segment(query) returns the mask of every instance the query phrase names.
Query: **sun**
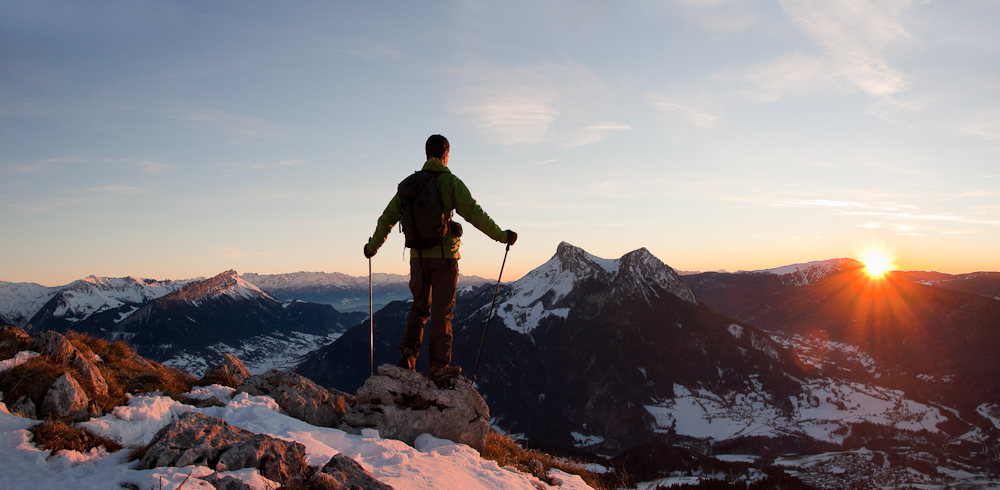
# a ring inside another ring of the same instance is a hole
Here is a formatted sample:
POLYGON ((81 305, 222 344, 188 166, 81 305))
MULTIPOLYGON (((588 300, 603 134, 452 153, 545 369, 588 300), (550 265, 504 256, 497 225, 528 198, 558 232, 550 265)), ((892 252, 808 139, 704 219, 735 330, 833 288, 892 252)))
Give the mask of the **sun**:
POLYGON ((865 271, 868 276, 874 279, 882 278, 886 272, 894 269, 895 267, 890 256, 887 252, 880 250, 868 250, 860 260, 865 266, 865 271))

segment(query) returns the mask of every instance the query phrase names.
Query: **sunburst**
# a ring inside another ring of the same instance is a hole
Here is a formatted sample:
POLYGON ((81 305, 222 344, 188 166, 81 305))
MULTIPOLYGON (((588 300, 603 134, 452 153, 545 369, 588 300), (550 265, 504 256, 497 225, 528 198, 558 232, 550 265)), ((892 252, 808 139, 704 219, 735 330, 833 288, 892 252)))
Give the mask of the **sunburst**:
POLYGON ((873 279, 880 279, 889 271, 895 270, 896 266, 893 262, 893 256, 891 252, 884 247, 876 246, 872 246, 862 252, 860 260, 864 265, 866 274, 873 279))

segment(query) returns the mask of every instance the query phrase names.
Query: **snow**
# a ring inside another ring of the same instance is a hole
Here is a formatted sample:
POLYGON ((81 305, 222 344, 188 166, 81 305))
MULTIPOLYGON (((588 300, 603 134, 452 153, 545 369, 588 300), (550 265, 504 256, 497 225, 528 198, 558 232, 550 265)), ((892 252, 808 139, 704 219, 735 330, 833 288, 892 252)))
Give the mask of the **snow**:
MULTIPOLYGON (((273 399, 239 394, 232 396, 232 389, 215 385, 193 389, 190 395, 194 398, 214 397, 227 404, 223 407, 198 408, 153 394, 131 397, 127 404, 104 416, 79 424, 102 436, 117 439, 127 446, 145 444, 162 428, 187 411, 195 411, 221 418, 232 425, 255 432, 301 443, 306 447, 308 462, 312 465, 323 465, 335 454, 343 454, 357 461, 376 478, 400 490, 447 489, 513 489, 536 490, 550 487, 537 479, 483 459, 470 447, 424 434, 417 439, 413 447, 396 440, 380 438, 375 430, 366 430, 360 437, 336 429, 316 427, 281 413, 273 399)), ((4 404, 0 403, 0 478, 6 490, 35 489, 108 489, 121 482, 131 483, 141 488, 177 489, 186 478, 184 489, 212 489, 202 478, 211 474, 213 470, 199 466, 138 470, 135 463, 125 462, 128 450, 110 454, 100 448, 86 453, 63 451, 51 456, 34 446, 26 429, 37 422, 9 414, 4 404)), ((264 478, 254 468, 221 473, 241 480, 256 490, 275 488, 276 484, 264 478)), ((579 477, 554 470, 551 474, 563 490, 580 490, 589 488, 579 477)))
MULTIPOLYGON (((848 424, 867 422, 909 431, 927 430, 932 433, 941 433, 936 425, 948 419, 941 409, 908 399, 902 391, 851 382, 832 382, 828 380, 812 380, 803 385, 803 393, 791 399, 794 410, 788 415, 768 401, 768 395, 760 390, 743 393, 716 394, 703 390, 693 390, 675 383, 673 399, 644 407, 654 418, 657 432, 668 432, 672 429, 679 435, 720 440, 749 435, 774 436, 787 433, 797 433, 828 442, 841 443, 847 432, 842 429, 848 424)), ((981 407, 980 414, 988 410, 981 407)))
POLYGON ((25 325, 31 318, 37 312, 58 292, 60 288, 48 287, 33 283, 13 283, 5 281, 0 281, 0 316, 5 318, 21 326, 25 325))
POLYGON ((228 353, 241 359, 252 374, 260 374, 272 368, 289 369, 300 363, 304 355, 337 340, 344 332, 337 332, 324 335, 317 335, 300 332, 274 332, 247 338, 234 345, 221 343, 208 346, 205 350, 209 352, 208 356, 186 352, 181 352, 162 362, 164 365, 175 368, 197 377, 203 376, 216 356, 228 353))
POLYGON ((645 249, 636 250, 618 259, 606 259, 595 256, 579 248, 563 242, 551 259, 511 284, 511 294, 497 306, 496 313, 508 328, 526 334, 534 330, 541 321, 553 316, 566 319, 570 308, 561 307, 560 302, 573 291, 577 284, 590 279, 597 279, 647 297, 660 294, 648 286, 654 284, 690 303, 697 304, 695 293, 676 273, 645 249), (623 263, 629 266, 623 268, 623 263))
POLYGON ((0 373, 13 368, 26 362, 32 358, 38 356, 38 353, 30 351, 20 351, 13 358, 0 361, 0 373))
POLYGON ((788 277, 785 283, 792 285, 803 285, 812 283, 829 275, 835 272, 849 268, 860 267, 862 264, 855 259, 841 258, 788 265, 775 268, 756 271, 750 273, 765 273, 788 277))

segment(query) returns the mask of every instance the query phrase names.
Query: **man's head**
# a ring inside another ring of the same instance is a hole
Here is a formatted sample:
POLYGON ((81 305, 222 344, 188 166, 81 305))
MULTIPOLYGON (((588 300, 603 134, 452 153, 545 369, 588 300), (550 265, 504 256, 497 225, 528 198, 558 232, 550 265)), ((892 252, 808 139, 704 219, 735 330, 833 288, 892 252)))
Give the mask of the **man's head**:
POLYGON ((428 138, 425 144, 425 153, 427 158, 437 158, 442 160, 447 165, 446 158, 450 149, 450 145, 448 141, 443 135, 435 134, 428 138))

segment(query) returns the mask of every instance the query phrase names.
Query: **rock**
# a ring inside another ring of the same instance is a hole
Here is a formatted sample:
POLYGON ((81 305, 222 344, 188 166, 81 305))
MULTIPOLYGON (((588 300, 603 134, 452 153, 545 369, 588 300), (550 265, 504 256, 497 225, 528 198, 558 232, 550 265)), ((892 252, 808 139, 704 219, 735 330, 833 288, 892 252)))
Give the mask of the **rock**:
POLYGON ((337 454, 318 472, 309 480, 308 490, 394 490, 391 486, 377 480, 357 462, 350 458, 341 454, 337 454))
POLYGON ((18 415, 25 418, 31 419, 35 419, 37 416, 36 404, 27 396, 22 396, 9 407, 9 412, 12 414, 18 415))
POLYGON ((236 393, 244 392, 256 396, 271 396, 283 411, 291 416, 316 426, 327 427, 338 427, 342 422, 348 408, 357 403, 354 396, 334 390, 329 390, 298 374, 272 369, 261 375, 251 376, 245 379, 236 389, 236 393))
POLYGON ((358 405, 346 415, 343 430, 356 432, 360 428, 375 428, 382 437, 402 440, 412 446, 417 437, 426 432, 436 437, 468 445, 482 452, 485 446, 485 438, 489 428, 489 408, 469 380, 463 377, 456 378, 448 389, 441 389, 420 374, 385 363, 378 368, 378 374, 369 378, 357 393, 358 405))
POLYGON ((218 384, 235 388, 241 384, 245 379, 251 376, 251 374, 242 361, 238 358, 228 353, 224 353, 222 361, 217 365, 206 372, 202 379, 203 384, 218 384))
POLYGON ((95 363, 95 356, 89 352, 85 355, 63 336, 55 331, 48 331, 37 334, 28 346, 29 349, 48 357, 54 362, 68 364, 72 366, 80 373, 82 380, 86 383, 99 395, 107 395, 108 389, 106 381, 95 363))
POLYGON ((61 418, 75 418, 84 416, 89 413, 89 399, 84 391, 77 381, 66 372, 53 383, 46 394, 41 405, 41 413, 61 418))
POLYGON ((282 440, 266 435, 258 434, 232 426, 220 419, 195 412, 185 412, 178 420, 163 428, 154 436, 147 451, 140 461, 138 469, 150 469, 162 466, 182 467, 193 464, 206 466, 216 471, 232 471, 243 468, 255 468, 268 479, 284 484, 307 468, 305 447, 301 444, 282 440))
POLYGON ((217 472, 205 477, 200 478, 215 487, 216 490, 254 490, 252 487, 241 480, 231 476, 220 477, 220 476, 217 472))

